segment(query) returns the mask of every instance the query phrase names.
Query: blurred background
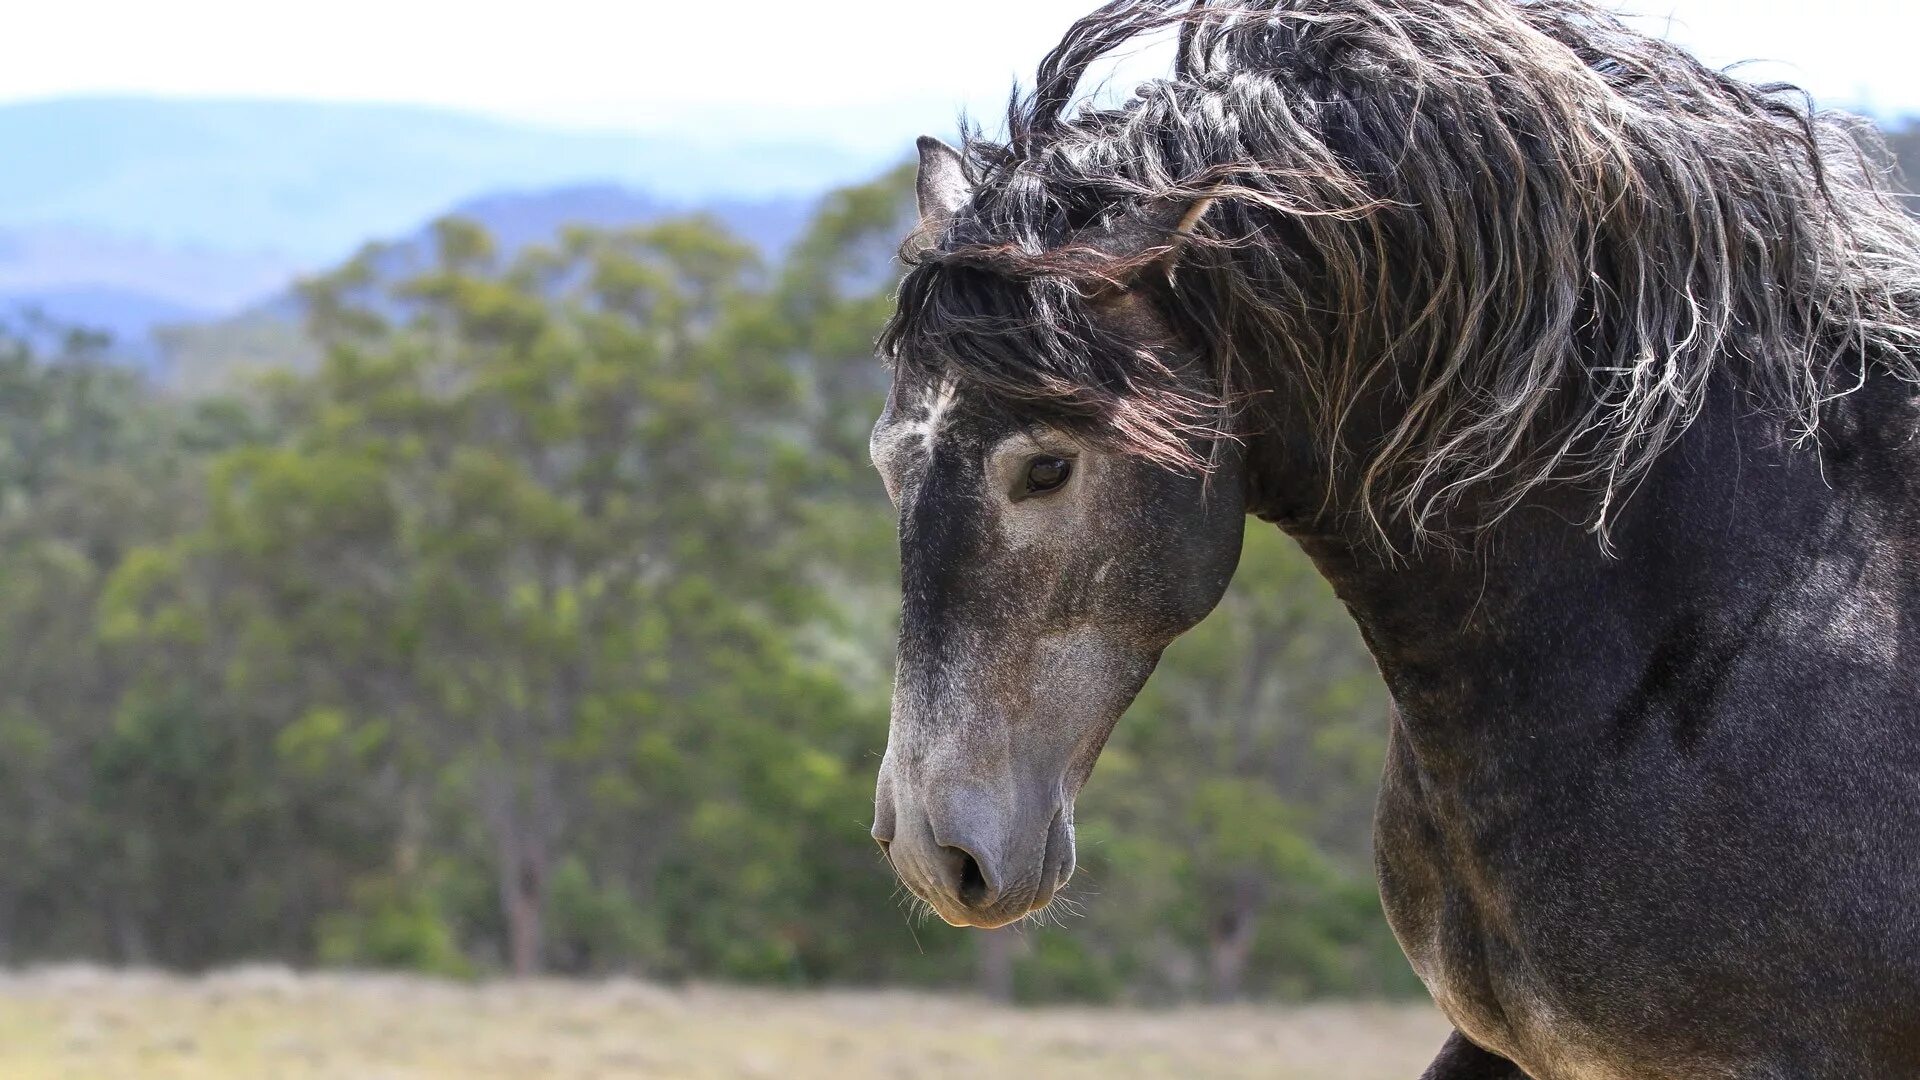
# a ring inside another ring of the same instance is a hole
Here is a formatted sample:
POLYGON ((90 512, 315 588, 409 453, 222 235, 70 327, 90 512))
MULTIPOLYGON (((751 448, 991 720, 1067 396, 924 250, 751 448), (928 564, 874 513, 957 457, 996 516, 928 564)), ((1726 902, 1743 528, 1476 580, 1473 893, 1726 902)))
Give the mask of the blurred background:
MULTIPOLYGON (((82 0, 9 11, 0 97, 0 958, 0 1070, 11 1076, 907 1076, 1020 1065, 1047 1075, 1411 1077, 1443 1033, 1383 923, 1371 878, 1368 823, 1384 733, 1384 693, 1343 612, 1293 547, 1256 524, 1236 583, 1217 613, 1176 646, 1116 734, 1079 806, 1083 867, 1043 925, 965 934, 915 915, 867 838, 873 778, 885 740, 896 582, 892 516, 864 451, 885 383, 870 346, 890 307, 894 247, 910 220, 911 138, 953 131, 962 109, 993 129, 1006 94, 1091 0, 465 4, 82 0)), ((1892 2, 1641 1, 1644 22, 1722 65, 1740 60, 1874 119, 1920 171, 1920 19, 1892 2)), ((1151 44, 1109 73, 1122 89, 1166 62, 1151 44)))

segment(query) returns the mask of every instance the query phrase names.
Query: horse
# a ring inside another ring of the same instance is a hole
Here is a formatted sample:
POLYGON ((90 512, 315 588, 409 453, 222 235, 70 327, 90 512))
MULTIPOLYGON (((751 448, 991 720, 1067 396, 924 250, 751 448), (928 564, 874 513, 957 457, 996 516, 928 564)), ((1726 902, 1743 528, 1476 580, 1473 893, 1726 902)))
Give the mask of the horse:
POLYGON ((1870 131, 1784 85, 1755 85, 1623 23, 1588 0, 1113 0, 1073 26, 1010 105, 1005 136, 921 141, 907 269, 878 349, 894 380, 870 450, 898 514, 903 599, 890 732, 876 787, 875 836, 900 880, 950 924, 999 927, 1044 907, 1074 871, 1073 805, 1110 732, 1171 641, 1208 614, 1232 576, 1247 514, 1277 525, 1303 548, 1357 622, 1393 702, 1374 842, 1384 911, 1413 968, 1454 1027, 1426 1080, 1842 1080, 1920 1077, 1920 267, 1920 231, 1895 199, 1870 131), (1178 41, 1170 71, 1117 102, 1081 91, 1090 66, 1156 33, 1178 41))

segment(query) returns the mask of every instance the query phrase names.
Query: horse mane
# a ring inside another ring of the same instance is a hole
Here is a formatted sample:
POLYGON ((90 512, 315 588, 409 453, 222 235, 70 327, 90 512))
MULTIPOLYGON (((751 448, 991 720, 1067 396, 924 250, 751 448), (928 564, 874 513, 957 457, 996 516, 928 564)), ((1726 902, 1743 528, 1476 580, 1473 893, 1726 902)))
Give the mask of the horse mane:
POLYGON ((1825 406, 1879 371, 1920 383, 1920 230, 1887 193, 1883 149, 1865 121, 1816 110, 1803 92, 1711 71, 1678 47, 1635 31, 1588 0, 1113 0, 1073 26, 1009 109, 1004 142, 969 129, 962 152, 975 194, 942 230, 915 250, 881 348, 898 378, 944 377, 1024 415, 1169 465, 1205 468, 1208 438, 1244 437, 1278 390, 1309 417, 1317 450, 1352 479, 1381 535, 1397 519, 1418 538, 1461 513, 1484 527, 1546 482, 1586 483, 1595 492, 1589 525, 1602 532, 1622 496, 1699 413, 1716 371, 1800 440, 1814 437, 1825 406), (1177 28, 1180 43, 1171 76, 1142 84, 1123 105, 1095 108, 1079 87, 1090 66, 1143 34, 1177 28), (1131 283, 1208 372, 1200 387, 1173 350, 1117 337, 1099 311, 1131 283), (1190 235, 1121 249, 1092 240, 1175 220, 1201 199, 1213 200, 1190 235), (1168 256, 1172 273, 1145 272, 1168 256))

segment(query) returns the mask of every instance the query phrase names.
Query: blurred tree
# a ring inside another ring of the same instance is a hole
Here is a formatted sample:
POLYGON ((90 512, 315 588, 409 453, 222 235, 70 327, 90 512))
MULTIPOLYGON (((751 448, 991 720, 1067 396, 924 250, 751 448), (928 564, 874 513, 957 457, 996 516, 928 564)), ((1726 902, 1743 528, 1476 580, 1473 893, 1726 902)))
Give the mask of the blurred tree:
POLYGON ((1366 841, 1385 707, 1366 653, 1304 557, 1269 526, 1251 526, 1240 577, 1216 614, 1177 645, 1120 729, 1079 809, 1085 866, 1069 897, 1085 915, 1070 925, 966 935, 891 917, 897 889, 865 832, 887 708, 898 597, 892 511, 866 460, 866 433, 887 388, 870 343, 892 300, 894 244, 912 215, 910 168, 826 198, 812 228, 776 268, 699 218, 628 231, 575 231, 506 260, 471 223, 441 222, 432 259, 400 279, 376 248, 305 287, 311 369, 276 374, 241 400, 172 405, 93 359, 96 343, 75 336, 44 357, 17 341, 0 348, 0 752, 0 943, 13 959, 81 955, 189 966, 253 956, 434 971, 620 971, 781 981, 909 981, 1039 999, 1397 992, 1412 987, 1374 903, 1366 841))
MULTIPOLYGON (((808 785, 851 781, 857 748, 833 732, 863 712, 784 644, 820 605, 805 579, 795 454, 781 431, 800 386, 780 364, 739 362, 765 334, 765 300, 747 295, 751 253, 702 222, 678 222, 623 234, 574 233, 501 269, 479 229, 450 220, 439 225, 439 265, 395 286, 370 285, 369 255, 307 288, 325 360, 314 378, 281 380, 272 397, 276 441, 233 451, 215 462, 210 519, 167 559, 184 573, 127 593, 142 621, 213 642, 230 658, 227 691, 273 705, 284 749, 305 759, 338 754, 379 769, 396 819, 394 873, 405 896, 436 796, 468 806, 493 873, 508 966, 524 974, 544 967, 548 904, 571 837, 599 815, 617 815, 628 850, 593 867, 575 861, 565 884, 575 913, 604 877, 630 898, 651 896, 683 841, 721 858, 749 861, 810 846, 790 834, 736 851, 763 817, 744 808, 765 798, 764 823, 791 825, 778 809, 824 797, 808 785), (810 702, 825 728, 793 726, 795 708, 810 702)), ((644 917, 603 910, 635 944, 661 938, 644 917)), ((769 898, 792 869, 765 872, 769 898)))

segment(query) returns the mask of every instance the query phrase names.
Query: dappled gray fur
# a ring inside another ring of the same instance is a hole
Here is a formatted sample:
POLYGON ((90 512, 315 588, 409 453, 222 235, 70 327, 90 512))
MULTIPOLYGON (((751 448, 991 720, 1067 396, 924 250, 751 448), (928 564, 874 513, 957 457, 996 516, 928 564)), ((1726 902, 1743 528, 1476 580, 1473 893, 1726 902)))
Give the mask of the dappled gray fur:
POLYGON ((1275 391, 1306 417, 1320 453, 1360 490, 1359 508, 1384 532, 1418 538, 1458 522, 1468 532, 1500 518, 1543 482, 1578 482, 1592 492, 1585 521, 1604 532, 1624 495, 1698 414, 1716 377, 1804 440, 1820 428, 1823 404, 1879 371, 1920 380, 1920 232, 1884 192, 1871 135, 1854 119, 1813 110, 1798 92, 1709 71, 1680 49, 1633 31, 1588 0, 1114 0, 1074 26, 1009 110, 1006 142, 972 135, 963 148, 973 195, 936 234, 913 240, 899 310, 881 344, 905 378, 928 379, 932 362, 969 392, 1161 464, 1205 467, 1204 435, 1239 437, 1270 422, 1275 391), (1178 26, 1177 65, 1116 108, 1076 107, 1088 67, 1144 33, 1178 26), (1098 312, 1126 287, 1155 296, 1182 348, 1207 366, 1205 390, 1183 375, 1168 348, 1116 334, 1098 312), (1212 200, 1169 274, 1148 273, 1174 246, 1166 226, 1203 198, 1212 200), (1157 239, 1129 246, 1097 242, 1128 230, 1157 239))

